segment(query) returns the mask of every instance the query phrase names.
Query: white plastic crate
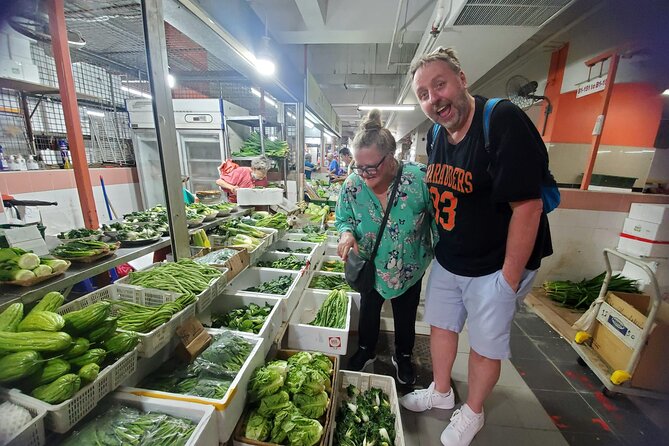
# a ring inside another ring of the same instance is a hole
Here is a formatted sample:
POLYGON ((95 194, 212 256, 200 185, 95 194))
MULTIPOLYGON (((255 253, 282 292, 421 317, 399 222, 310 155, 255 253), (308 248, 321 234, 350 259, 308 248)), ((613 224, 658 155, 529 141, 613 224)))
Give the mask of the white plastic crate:
POLYGON ((288 348, 297 350, 316 351, 336 355, 346 355, 349 335, 351 314, 351 299, 349 295, 345 326, 341 329, 308 325, 314 319, 319 309, 330 293, 308 290, 303 293, 299 302, 289 321, 287 344, 288 348))
MULTIPOLYGON (((248 251, 250 259, 250 263, 252 264, 258 260, 264 253, 269 245, 269 241, 271 237, 262 240, 260 244, 252 251, 248 251)), ((214 235, 210 235, 210 242, 213 247, 226 247, 226 241, 227 237, 214 235)))
POLYGON ((6 391, 0 392, 0 402, 8 401, 29 411, 32 417, 31 421, 24 426, 5 446, 42 446, 46 443, 44 420, 47 413, 45 409, 28 405, 25 404, 25 396, 21 394, 11 394, 6 391))
MULTIPOLYGON (((255 336, 243 333, 235 333, 255 344, 245 363, 235 377, 223 398, 219 400, 139 388, 135 387, 121 387, 119 391, 140 396, 158 398, 171 401, 181 401, 214 406, 218 427, 218 439, 220 443, 226 443, 229 439, 239 418, 243 411, 246 401, 247 385, 253 371, 264 363, 264 357, 262 353, 264 340, 255 336)), ((171 355, 171 349, 165 347, 159 355, 143 360, 140 367, 133 377, 127 381, 128 385, 135 386, 156 369, 171 355)), ((211 334, 221 333, 226 330, 206 329, 211 334)))
MULTIPOLYGON (((342 261, 340 257, 337 255, 327 255, 327 254, 323 256, 323 257, 316 268, 316 272, 321 272, 322 270, 323 263, 327 261, 342 261)), ((322 272, 335 272, 333 271, 324 271, 322 272)), ((343 274, 340 271, 339 274, 343 274)))
POLYGON ((49 430, 60 433, 64 433, 68 431, 79 421, 95 408, 98 402, 105 396, 112 391, 137 369, 137 350, 135 349, 121 357, 117 361, 101 370, 96 380, 80 389, 73 397, 59 404, 53 405, 21 393, 17 388, 9 390, 10 394, 20 399, 24 407, 47 411, 46 426, 49 430))
POLYGON ((324 252, 324 256, 338 256, 338 246, 337 244, 333 244, 327 243, 325 246, 324 252))
MULTIPOLYGON (((305 262, 305 266, 299 270, 288 270, 291 271, 300 271, 303 269, 311 269, 311 261, 309 255, 305 254, 286 253, 282 252, 271 251, 267 251, 260 257, 256 263, 261 262, 267 261, 271 262, 285 258, 291 255, 293 255, 298 259, 305 262)), ((279 268, 271 268, 273 269, 281 269, 279 268)), ((272 267, 265 267, 270 268, 272 267)))
POLYGON ((303 287, 302 274, 298 271, 279 270, 275 269, 251 267, 253 268, 248 268, 237 276, 228 286, 225 292, 226 294, 239 295, 268 296, 284 299, 285 301, 282 313, 282 322, 287 321, 289 316, 296 305, 303 287), (288 275, 294 279, 286 293, 281 295, 248 291, 246 289, 252 287, 257 286, 264 282, 275 279, 288 275))
POLYGON ((277 297, 263 296, 235 295, 221 295, 215 299, 206 314, 199 316, 206 323, 211 323, 211 314, 224 314, 235 309, 241 308, 253 303, 263 307, 266 303, 273 307, 266 319, 261 329, 257 334, 245 332, 241 332, 225 327, 221 327, 220 329, 259 337, 267 341, 262 344, 261 356, 264 357, 278 334, 282 324, 282 315, 285 311, 284 309, 285 303, 283 299, 277 297))
MULTIPOLYGON (((388 395, 391 407, 391 411, 395 416, 395 433, 394 446, 404 446, 404 436, 400 412, 399 402, 394 379, 388 376, 355 372, 342 370, 338 372, 336 383, 333 392, 333 397, 335 406, 333 410, 336 413, 343 401, 347 401, 346 389, 351 383, 363 392, 371 388, 378 388, 388 395)), ((334 446, 334 434, 336 427, 336 419, 334 416, 330 424, 329 439, 329 446, 334 446)))
POLYGON ((119 404, 137 409, 143 412, 159 413, 193 421, 196 425, 195 429, 184 446, 218 446, 219 442, 217 421, 215 417, 215 409, 211 406, 179 401, 166 401, 162 399, 144 397, 122 392, 114 392, 101 401, 99 405, 98 412, 107 408, 107 404, 119 404))
POLYGON ((279 240, 279 236, 278 235, 279 231, 277 229, 271 228, 261 227, 257 226, 256 229, 269 235, 266 237, 267 245, 268 246, 269 246, 273 243, 279 240))
MULTIPOLYGON (((159 306, 167 302, 173 302, 180 296, 178 293, 144 288, 127 284, 120 284, 116 283, 102 288, 64 305, 57 310, 60 315, 81 309, 102 300, 115 301, 125 301, 153 307, 159 306)), ((169 342, 176 330, 186 319, 195 314, 195 304, 191 304, 176 314, 166 323, 147 333, 137 333, 140 339, 138 350, 140 357, 148 357, 154 354, 169 342)), ((117 314, 116 309, 112 306, 111 315, 117 314)))
POLYGON ((310 255, 312 263, 317 264, 320 260, 324 254, 325 250, 323 244, 282 239, 275 243, 274 245, 270 247, 269 251, 277 251, 278 249, 287 248, 295 249, 300 248, 312 248, 310 255))

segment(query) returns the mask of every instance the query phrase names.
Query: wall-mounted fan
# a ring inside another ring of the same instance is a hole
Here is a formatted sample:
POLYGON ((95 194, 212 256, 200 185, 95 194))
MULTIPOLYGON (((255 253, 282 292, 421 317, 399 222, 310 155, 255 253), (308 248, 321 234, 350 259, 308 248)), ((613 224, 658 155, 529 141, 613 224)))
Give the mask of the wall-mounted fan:
POLYGON ((547 105, 545 111, 545 117, 542 132, 541 134, 544 135, 546 127, 548 116, 552 111, 552 106, 549 98, 545 96, 535 94, 538 84, 536 81, 530 81, 522 75, 514 75, 506 82, 506 92, 509 100, 524 110, 541 101, 546 101, 547 105))
MULTIPOLYGON (((40 42, 51 43, 51 35, 49 29, 49 22, 47 14, 37 11, 27 11, 18 13, 8 19, 8 23, 16 31, 25 36, 40 42)), ((77 32, 68 30, 67 34, 68 42, 71 47, 83 47, 86 43, 85 39, 77 32)))

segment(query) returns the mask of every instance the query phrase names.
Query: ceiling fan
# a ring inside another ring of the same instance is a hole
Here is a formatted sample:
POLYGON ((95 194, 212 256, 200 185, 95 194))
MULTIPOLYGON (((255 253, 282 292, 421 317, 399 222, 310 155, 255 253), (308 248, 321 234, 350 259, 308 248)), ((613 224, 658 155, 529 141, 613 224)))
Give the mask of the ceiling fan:
POLYGON ((520 107, 521 109, 526 110, 540 101, 546 101, 547 105, 545 111, 545 118, 541 134, 544 135, 546 127, 548 116, 552 111, 552 107, 550 99, 548 97, 541 95, 536 95, 535 93, 538 87, 538 83, 535 81, 530 81, 522 75, 514 75, 506 82, 506 93, 509 100, 520 107))

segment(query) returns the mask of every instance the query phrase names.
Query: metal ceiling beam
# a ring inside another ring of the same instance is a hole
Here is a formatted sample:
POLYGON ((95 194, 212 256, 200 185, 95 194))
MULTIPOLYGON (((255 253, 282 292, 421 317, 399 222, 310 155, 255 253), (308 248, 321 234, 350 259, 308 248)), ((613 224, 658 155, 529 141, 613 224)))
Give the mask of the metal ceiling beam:
POLYGON ((307 29, 317 28, 323 28, 325 25, 328 0, 295 0, 296 5, 302 17, 307 29))
MULTIPOLYGON (((294 31, 282 31, 274 33, 278 41, 283 44, 365 44, 388 43, 393 29, 360 30, 337 30, 333 29, 319 30, 294 31)), ((419 43, 422 36, 422 31, 415 31, 407 30, 404 34, 404 43, 419 43)))
POLYGON ((225 82, 246 83, 251 84, 248 79, 237 72, 233 70, 219 71, 205 71, 201 72, 185 71, 180 71, 172 70, 171 73, 180 81, 220 81, 225 82))

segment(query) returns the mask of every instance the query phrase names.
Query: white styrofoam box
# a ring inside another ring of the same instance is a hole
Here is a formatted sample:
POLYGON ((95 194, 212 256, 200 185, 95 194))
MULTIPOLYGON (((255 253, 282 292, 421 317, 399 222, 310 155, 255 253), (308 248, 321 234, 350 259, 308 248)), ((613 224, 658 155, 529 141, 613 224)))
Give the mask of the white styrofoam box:
POLYGON ((143 412, 159 413, 193 421, 196 425, 195 429, 184 446, 218 446, 219 442, 217 421, 214 407, 205 405, 182 401, 166 401, 161 399, 139 396, 128 393, 119 392, 115 392, 106 397, 104 402, 116 403, 137 409, 143 412))
MULTIPOLYGON (((620 274, 628 278, 636 280, 642 287, 641 291, 648 292, 649 288, 645 288, 645 286, 650 284, 650 278, 647 272, 638 266, 629 262, 625 262, 624 266, 620 274)), ((645 261, 644 263, 650 268, 654 275, 660 288, 664 288, 669 286, 669 261, 645 261)))
POLYGON ((621 234, 618 243, 617 249, 624 253, 636 256, 645 257, 669 258, 669 242, 648 241, 648 242, 625 237, 625 234, 621 234))
POLYGON ((648 240, 657 241, 669 241, 669 219, 660 223, 654 223, 646 221, 629 218, 626 218, 623 228, 623 233, 648 240))
POLYGON ((297 304, 301 291, 300 287, 303 286, 303 275, 298 271, 291 271, 252 267, 247 269, 234 278, 228 285, 225 292, 227 294, 242 295, 265 296, 278 297, 285 300, 282 315, 282 322, 287 321, 289 316, 297 304), (260 285, 261 283, 276 279, 287 275, 291 276, 293 281, 286 293, 281 295, 254 292, 245 290, 248 288, 260 285))
MULTIPOLYGON (((316 269, 318 271, 322 271, 322 267, 324 262, 331 261, 342 261, 340 257, 337 255, 325 255, 319 263, 319 264, 316 269)), ((331 271, 323 271, 326 272, 333 272, 331 271)))
POLYGON ((11 394, 4 390, 0 392, 0 401, 7 401, 18 406, 20 406, 29 411, 32 418, 29 422, 6 443, 5 446, 41 446, 45 445, 46 440, 44 422, 47 413, 44 408, 24 406, 23 401, 24 396, 21 394, 11 394))
POLYGON ((338 254, 338 247, 336 244, 332 244, 328 243, 327 245, 326 243, 324 255, 327 256, 337 256, 338 254))
POLYGON ((265 238, 267 242, 266 246, 269 246, 280 239, 278 236, 279 232, 278 230, 274 228, 269 228, 261 227, 257 226, 256 229, 269 235, 265 238))
POLYGON ((315 319, 320 308, 330 293, 328 292, 307 290, 303 294, 289 322, 287 345, 289 349, 308 351, 319 351, 327 354, 346 355, 347 351, 351 314, 351 300, 349 296, 348 302, 345 326, 341 329, 308 325, 315 319))
MULTIPOLYGON (((176 293, 143 288, 127 284, 119 284, 120 280, 115 284, 101 288, 64 305, 57 310, 58 314, 63 314, 79 310, 102 300, 112 301, 124 301, 154 307, 162 305, 163 303, 175 301, 181 294, 176 293)), ((147 333, 137 333, 140 340, 138 347, 139 357, 150 357, 167 344, 175 333, 178 326, 195 313, 195 305, 191 304, 173 316, 168 322, 147 333)), ((110 314, 117 315, 117 310, 113 306, 110 314)))
POLYGON ((39 71, 37 66, 29 62, 25 62, 27 63, 22 63, 23 75, 23 80, 28 82, 39 83, 40 79, 39 71))
POLYGON ((632 203, 630 209, 629 218, 660 224, 668 220, 669 220, 669 204, 658 204, 636 203, 632 203))
MULTIPOLYGON (((136 387, 144 378, 157 369, 172 355, 172 349, 167 346, 157 355, 151 358, 145 358, 140 364, 137 371, 126 383, 126 387, 121 387, 118 391, 141 396, 150 397, 173 401, 182 401, 213 406, 216 413, 218 428, 218 439, 220 443, 226 443, 229 439, 237 422, 243 411, 246 401, 247 385, 253 371, 264 363, 264 357, 262 353, 264 340, 255 336, 243 333, 235 333, 255 345, 242 367, 233 380, 227 392, 221 400, 145 389, 136 387)), ((221 333, 226 330, 207 329, 207 333, 214 334, 221 333)))
POLYGON ((73 397, 59 404, 49 404, 23 393, 18 389, 10 389, 8 393, 20 399, 21 405, 27 408, 46 410, 46 426, 49 430, 60 433, 64 433, 68 431, 96 407, 97 403, 105 396, 119 386, 121 382, 137 370, 137 349, 133 350, 120 358, 115 362, 101 370, 96 379, 91 383, 82 387, 73 397))
POLYGON ((18 62, 10 60, 3 60, 0 64, 0 77, 14 79, 23 80, 23 66, 18 62))
MULTIPOLYGON (((285 258, 291 255, 295 256, 299 260, 304 261, 306 266, 296 271, 300 271, 302 269, 311 269, 311 264, 310 257, 306 254, 301 254, 282 252, 271 251, 267 251, 260 257, 256 263, 261 262, 271 262, 285 258)), ((270 266, 266 268, 271 268, 270 266)))
POLYGON ((283 189, 279 188, 265 188, 261 189, 253 188, 240 188, 236 190, 237 198, 237 203, 241 206, 270 205, 277 205, 281 203, 283 198, 283 189))
MULTIPOLYGON (((400 412, 399 401, 394 379, 389 376, 371 374, 341 370, 338 373, 336 385, 333 391, 333 397, 335 406, 333 411, 338 411, 340 405, 349 400, 346 393, 346 389, 349 385, 353 385, 363 392, 373 388, 378 388, 388 395, 391 408, 391 412, 395 415, 395 433, 394 446, 404 446, 404 435, 400 412)), ((328 446, 333 446, 334 434, 336 427, 336 419, 333 419, 330 425, 329 440, 328 446)))
MULTIPOLYGON (((212 303, 206 315, 200 315, 201 320, 210 325, 212 314, 225 314, 233 310, 247 306, 252 303, 260 306, 271 305, 272 309, 266 319, 259 333, 246 333, 266 340, 262 347, 261 352, 262 357, 264 357, 274 341, 282 325, 282 315, 285 304, 284 299, 268 296, 230 295, 220 295, 212 303)), ((220 328, 237 333, 237 331, 224 327, 220 328)))

